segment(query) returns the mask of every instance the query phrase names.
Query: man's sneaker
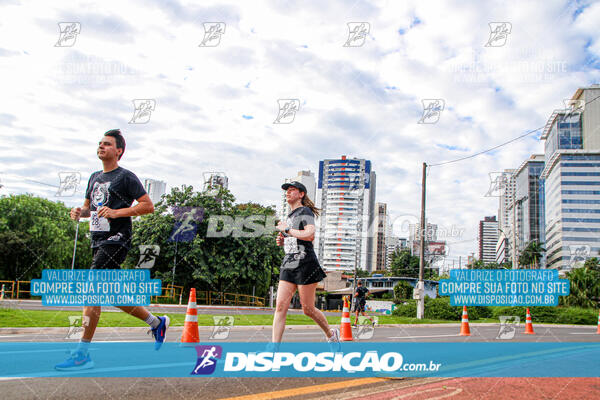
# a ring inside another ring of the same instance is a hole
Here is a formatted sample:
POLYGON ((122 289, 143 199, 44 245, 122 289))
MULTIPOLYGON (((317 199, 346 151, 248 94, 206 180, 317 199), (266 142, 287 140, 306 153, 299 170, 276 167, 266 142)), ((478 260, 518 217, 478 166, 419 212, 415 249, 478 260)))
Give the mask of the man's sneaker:
POLYGON ((330 348, 333 352, 337 352, 341 351, 340 336, 339 330, 336 328, 331 328, 330 331, 333 334, 327 340, 329 344, 330 348))
POLYGON ((73 351, 68 359, 63 362, 59 364, 55 365, 55 369, 61 371, 74 371, 88 369, 93 368, 94 364, 89 355, 78 351, 73 351))
POLYGON ((155 328, 150 330, 155 340, 155 350, 159 350, 165 340, 166 332, 170 324, 170 317, 166 316, 158 317, 161 323, 155 328))
POLYGON ((357 324, 355 323, 351 325, 351 327, 356 328, 357 326, 357 324))

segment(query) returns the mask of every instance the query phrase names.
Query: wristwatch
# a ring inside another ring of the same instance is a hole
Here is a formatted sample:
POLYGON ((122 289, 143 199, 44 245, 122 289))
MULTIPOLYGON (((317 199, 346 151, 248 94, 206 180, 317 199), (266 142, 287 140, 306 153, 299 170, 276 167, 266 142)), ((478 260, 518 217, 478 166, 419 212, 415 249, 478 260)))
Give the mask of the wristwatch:
POLYGON ((288 227, 284 229, 284 233, 289 234, 290 228, 288 227))

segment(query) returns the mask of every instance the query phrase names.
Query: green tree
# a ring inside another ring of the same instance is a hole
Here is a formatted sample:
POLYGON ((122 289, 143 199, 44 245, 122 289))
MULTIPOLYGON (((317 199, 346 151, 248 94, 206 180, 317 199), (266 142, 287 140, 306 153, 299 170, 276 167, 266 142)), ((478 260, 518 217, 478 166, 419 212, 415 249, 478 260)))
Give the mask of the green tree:
POLYGON ((395 300, 400 301, 410 299, 412 299, 414 289, 412 285, 406 281, 399 281, 394 287, 394 296, 395 300))
POLYGON ((271 281, 271 271, 276 275, 283 256, 283 250, 276 245, 274 227, 275 211, 271 208, 252 203, 234 205, 234 196, 227 190, 223 188, 216 197, 193 191, 192 186, 182 186, 182 188, 174 188, 157 203, 153 214, 144 216, 134 222, 133 248, 126 261, 127 266, 132 267, 137 263, 139 255, 138 246, 142 244, 155 244, 160 246, 160 254, 153 267, 154 277, 163 280, 163 287, 173 282, 173 270, 175 266, 175 285, 184 286, 186 292, 191 286, 199 290, 251 294, 254 286, 256 296, 266 296, 271 281), (202 221, 197 224, 197 232, 192 241, 175 243, 169 240, 176 222, 175 218, 170 211, 173 207, 201 207, 204 213, 202 221), (217 232, 220 228, 233 233, 220 237, 207 237, 208 225, 211 217, 218 217, 225 222, 218 224, 217 232), (252 216, 257 216, 250 219, 257 230, 268 228, 268 234, 255 234, 253 229, 242 226, 244 219, 252 216))
MULTIPOLYGON (((0 261, 0 280, 18 280, 25 281, 41 277, 41 270, 46 269, 71 268, 76 223, 69 218, 69 209, 62 203, 57 203, 31 195, 9 195, 0 198, 0 261)), ((80 223, 77 246, 77 256, 74 265, 79 268, 89 268, 91 261, 91 251, 87 224, 80 223)))
POLYGON ((368 271, 358 268, 357 269, 357 277, 359 278, 370 277, 371 275, 368 271))
MULTIPOLYGON (((419 278, 419 267, 420 261, 419 257, 411 255, 410 249, 405 249, 403 250, 397 250, 392 254, 390 266, 390 276, 419 278)), ((428 268, 428 263, 425 261, 424 278, 429 280, 437 274, 433 270, 428 268)))
POLYGON ((519 261, 520 265, 524 265, 531 266, 534 268, 538 268, 539 261, 543 256, 546 250, 538 241, 534 240, 529 242, 519 257, 519 261))
POLYGON ((597 271, 600 271, 600 264, 598 258, 594 257, 590 258, 588 258, 585 262, 583 267, 586 268, 597 271))
POLYGON ((590 268, 584 266, 565 273, 570 282, 570 294, 565 297, 561 297, 561 304, 569 306, 575 306, 587 308, 597 307, 600 300, 600 272, 598 269, 590 268))
POLYGON ((444 273, 432 279, 438 281, 444 279, 450 279, 450 277, 449 273, 444 273))

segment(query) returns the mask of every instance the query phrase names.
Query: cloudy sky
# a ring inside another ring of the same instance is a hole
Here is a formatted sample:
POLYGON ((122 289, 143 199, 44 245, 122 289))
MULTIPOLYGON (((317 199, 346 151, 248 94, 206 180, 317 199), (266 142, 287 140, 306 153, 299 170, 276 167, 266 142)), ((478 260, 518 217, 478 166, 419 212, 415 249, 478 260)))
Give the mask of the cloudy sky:
MULTIPOLYGON (((239 202, 254 201, 265 205, 280 204, 280 182, 306 168, 318 172, 318 160, 344 156, 370 159, 377 174, 377 201, 386 202, 391 216, 419 215, 422 163, 434 164, 469 156, 543 126, 554 109, 563 108, 563 99, 571 97, 577 88, 600 82, 599 2, 588 1, 494 1, 482 2, 446 1, 272 1, 252 2, 118 1, 70 1, 58 6, 42 1, 0 1, 0 70, 3 104, 0 110, 0 195, 31 193, 71 205, 81 204, 88 175, 101 167, 95 151, 99 138, 106 129, 122 128, 128 147, 121 164, 143 178, 149 177, 166 181, 170 187, 186 184, 201 188, 203 171, 222 171, 228 175, 231 189, 239 202), (55 197, 60 172, 79 171, 83 177, 80 189, 73 197, 55 197), (300 106, 292 122, 276 124, 280 99, 298 99, 300 106), (440 99, 444 107, 439 117, 420 121, 425 99, 440 99), (154 101, 149 117, 133 116, 136 98, 154 101), (490 23, 505 23, 506 38, 491 34, 490 23), (64 22, 77 23, 74 39, 60 32, 64 22), (348 31, 360 22, 367 34, 364 40, 348 31), (205 40, 205 27, 222 28, 222 34, 205 40)), ((449 238, 450 260, 475 252, 478 220, 497 213, 498 199, 484 197, 490 183, 489 173, 517 167, 532 154, 543 152, 540 131, 495 151, 464 161, 430 168, 428 176, 428 219, 447 231, 455 227, 463 233, 449 238)))

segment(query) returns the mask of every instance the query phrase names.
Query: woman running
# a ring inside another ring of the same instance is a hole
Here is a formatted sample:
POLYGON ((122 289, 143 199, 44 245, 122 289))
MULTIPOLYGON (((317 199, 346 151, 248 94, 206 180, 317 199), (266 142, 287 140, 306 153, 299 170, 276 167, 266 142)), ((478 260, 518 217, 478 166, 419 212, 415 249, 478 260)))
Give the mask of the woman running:
POLYGON ((276 307, 273 323, 272 342, 277 344, 281 342, 285 326, 287 312, 293 295, 297 289, 304 314, 313 319, 323 330, 329 342, 334 343, 339 343, 339 329, 330 327, 323 313, 315 307, 315 298, 316 286, 326 275, 319 263, 313 248, 313 243, 315 232, 315 214, 319 216, 319 211, 308 197, 306 187, 300 182, 294 181, 282 185, 282 189, 286 191, 286 198, 291 210, 286 221, 280 221, 276 228, 280 232, 277 237, 277 245, 284 246, 285 256, 281 265, 279 283, 277 292, 276 307))

